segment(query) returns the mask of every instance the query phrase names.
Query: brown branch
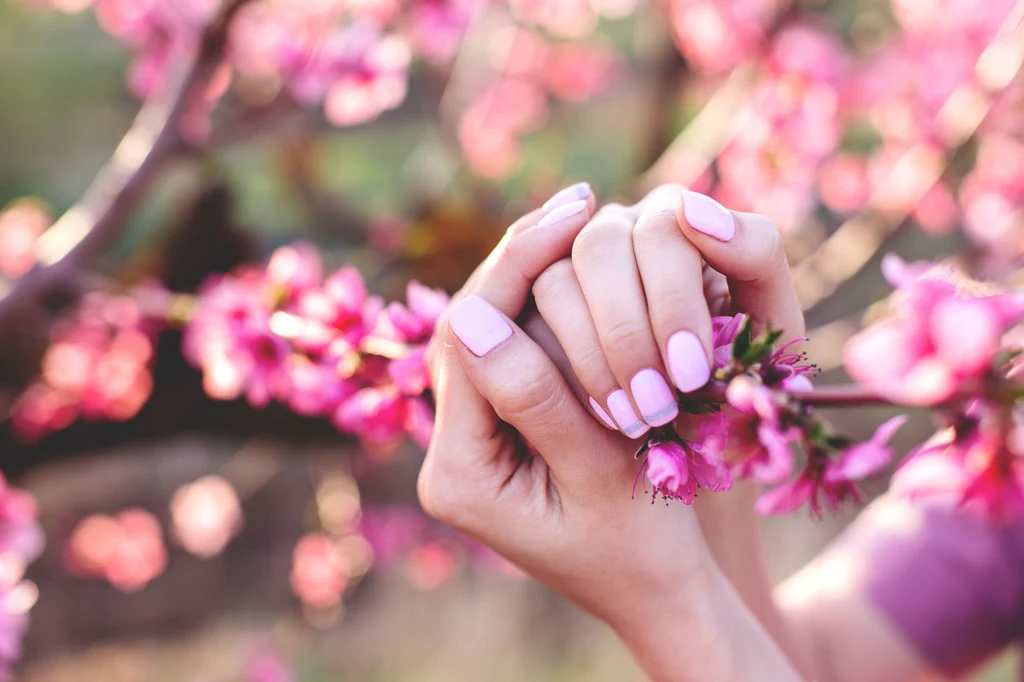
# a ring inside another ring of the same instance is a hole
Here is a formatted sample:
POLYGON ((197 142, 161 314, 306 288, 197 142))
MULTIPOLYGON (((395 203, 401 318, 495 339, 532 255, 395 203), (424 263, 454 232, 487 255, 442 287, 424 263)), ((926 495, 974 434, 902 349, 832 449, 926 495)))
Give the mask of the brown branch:
POLYGON ((13 313, 19 304, 44 294, 61 282, 74 277, 76 272, 122 232, 135 206, 168 160, 188 147, 181 135, 181 122, 196 100, 204 96, 203 90, 222 63, 229 25, 236 12, 250 0, 230 1, 206 29, 193 62, 178 86, 146 103, 109 161, 101 170, 83 197, 40 237, 37 246, 38 264, 5 292, 0 291, 0 323, 13 313))

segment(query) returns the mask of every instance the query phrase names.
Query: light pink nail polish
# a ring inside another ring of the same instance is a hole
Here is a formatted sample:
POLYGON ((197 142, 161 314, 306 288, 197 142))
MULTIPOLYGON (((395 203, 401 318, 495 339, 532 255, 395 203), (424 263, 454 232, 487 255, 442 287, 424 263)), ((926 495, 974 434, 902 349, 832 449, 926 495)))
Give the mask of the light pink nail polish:
POLYGON ((644 421, 653 426, 660 426, 670 422, 678 415, 678 405, 673 391, 659 372, 650 368, 641 370, 634 375, 630 382, 630 389, 637 406, 641 411, 644 421))
POLYGON ((565 204, 585 199, 592 194, 592 190, 588 182, 581 182, 560 190, 545 202, 541 209, 545 211, 550 211, 565 204))
POLYGON ((587 211, 587 203, 581 200, 559 206, 543 217, 538 223, 538 227, 547 227, 561 224, 567 221, 576 219, 587 211))
POLYGON ((649 431, 650 427, 636 415, 625 391, 620 389, 612 393, 605 399, 611 413, 623 433, 631 438, 637 438, 649 431))
POLYGON ((710 366, 703 346, 699 340, 693 333, 686 331, 679 331, 670 337, 667 344, 668 369, 677 388, 684 393, 691 392, 700 388, 706 384, 710 378, 710 366))
POLYGON ((513 336, 513 330, 503 316, 490 304, 480 297, 470 296, 457 303, 450 312, 449 325, 457 337, 478 357, 482 357, 513 336))
POLYGON ((593 397, 589 397, 590 404, 593 410, 608 427, 614 430, 618 430, 618 428, 609 416, 597 401, 593 397))
POLYGON ((730 241, 735 235, 736 231, 736 225, 734 215, 715 200, 705 195, 687 190, 684 194, 684 213, 687 223, 694 229, 724 242, 730 241))

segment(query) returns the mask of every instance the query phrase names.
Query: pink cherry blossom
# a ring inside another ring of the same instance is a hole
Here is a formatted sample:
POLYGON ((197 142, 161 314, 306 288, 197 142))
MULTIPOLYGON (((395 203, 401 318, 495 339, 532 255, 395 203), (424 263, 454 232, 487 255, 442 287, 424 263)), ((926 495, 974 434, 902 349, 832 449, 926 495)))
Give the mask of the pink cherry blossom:
POLYGON ((878 473, 894 460, 894 453, 887 443, 892 436, 906 421, 906 416, 900 415, 885 422, 878 427, 871 439, 854 445, 842 451, 839 455, 839 459, 828 466, 824 475, 827 483, 838 483, 844 481, 854 482, 878 473))
POLYGON ((159 522, 149 511, 131 507, 114 516, 94 515, 82 519, 75 527, 65 546, 65 559, 67 567, 73 574, 106 580, 119 590, 129 593, 140 590, 165 571, 167 555, 159 522))
POLYGON ((1017 297, 1007 294, 972 297, 960 290, 948 276, 938 272, 923 273, 920 268, 907 266, 894 257, 888 257, 883 269, 897 289, 894 305, 894 316, 860 333, 849 341, 845 349, 845 365, 854 379, 884 396, 901 403, 917 405, 933 405, 948 399, 961 389, 975 390, 990 367, 1003 333, 1024 315, 1024 303, 1017 297))

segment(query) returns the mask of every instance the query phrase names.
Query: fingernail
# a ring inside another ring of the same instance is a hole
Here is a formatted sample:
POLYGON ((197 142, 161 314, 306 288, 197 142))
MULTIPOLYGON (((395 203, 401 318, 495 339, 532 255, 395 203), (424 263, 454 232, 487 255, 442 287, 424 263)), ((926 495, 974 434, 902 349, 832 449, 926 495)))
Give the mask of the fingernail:
POLYGON ((710 368, 704 348, 700 341, 693 333, 686 331, 680 331, 670 337, 667 344, 668 367, 673 381, 679 390, 685 393, 691 392, 704 386, 710 378, 710 368))
POLYGON ((581 182, 560 190, 545 202, 541 209, 545 211, 550 211, 560 206, 580 200, 584 200, 593 192, 588 182, 581 182))
POLYGON ((684 203, 683 207, 686 220, 692 228, 724 242, 730 241, 736 234, 736 225, 734 215, 715 200, 705 195, 687 190, 684 194, 684 203))
POLYGON ((604 423, 614 430, 619 430, 616 425, 605 411, 593 397, 589 397, 591 407, 604 423))
POLYGON ((452 309, 449 316, 449 325, 457 337, 478 357, 482 357, 513 336, 513 330, 502 315, 489 303, 477 296, 470 296, 457 303, 452 309))
POLYGON ((678 407, 674 393, 660 373, 652 369, 643 369, 636 373, 629 384, 634 399, 643 416, 644 421, 653 426, 660 426, 670 422, 678 415, 678 407))
POLYGON ((583 213, 587 210, 587 203, 581 200, 559 206, 546 215, 539 221, 538 226, 543 227, 551 226, 563 223, 583 213))
POLYGON ((608 396, 606 402, 611 413, 623 433, 631 438, 638 438, 649 430, 649 425, 639 418, 634 411, 624 390, 619 389, 608 396))

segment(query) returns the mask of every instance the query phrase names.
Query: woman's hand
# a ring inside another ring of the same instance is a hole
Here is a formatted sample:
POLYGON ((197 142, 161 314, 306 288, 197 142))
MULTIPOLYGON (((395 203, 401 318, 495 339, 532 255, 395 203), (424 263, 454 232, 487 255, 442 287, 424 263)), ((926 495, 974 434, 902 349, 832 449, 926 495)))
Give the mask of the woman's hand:
MULTIPOLYGON (((579 401, 591 411, 597 422, 636 438, 676 416, 676 396, 670 385, 685 393, 701 387, 709 376, 712 316, 747 313, 757 324, 783 330, 783 340, 801 337, 804 332, 803 316, 792 284, 780 233, 770 221, 759 215, 730 212, 708 198, 673 185, 660 186, 636 206, 608 205, 600 210, 576 238, 571 257, 558 261, 541 274, 533 287, 538 311, 522 322, 526 329, 562 368, 579 401)), ((764 564, 759 523, 753 509, 758 490, 751 482, 738 482, 730 492, 698 495, 694 505, 703 535, 717 566, 774 638, 795 660, 807 659, 775 608, 764 564)))
POLYGON ((667 680, 796 679, 794 672, 718 572, 705 547, 695 516, 688 507, 653 505, 629 494, 638 470, 630 440, 592 420, 549 355, 513 321, 521 315, 537 276, 570 254, 595 205, 588 188, 576 187, 557 197, 563 206, 534 212, 517 222, 483 265, 473 275, 440 322, 431 364, 438 410, 435 433, 418 482, 421 500, 426 511, 480 539, 534 576, 614 626, 653 677, 667 680))
POLYGON ((803 335, 803 318, 790 278, 779 230, 761 215, 731 213, 714 201, 676 185, 664 185, 633 206, 611 204, 601 208, 576 239, 571 256, 552 265, 537 280, 533 288, 539 312, 557 340, 583 390, 582 400, 603 423, 637 439, 651 428, 671 423, 678 415, 677 396, 671 385, 685 394, 700 388, 709 380, 712 355, 712 317, 745 312, 758 323, 783 330, 785 340, 803 335))

